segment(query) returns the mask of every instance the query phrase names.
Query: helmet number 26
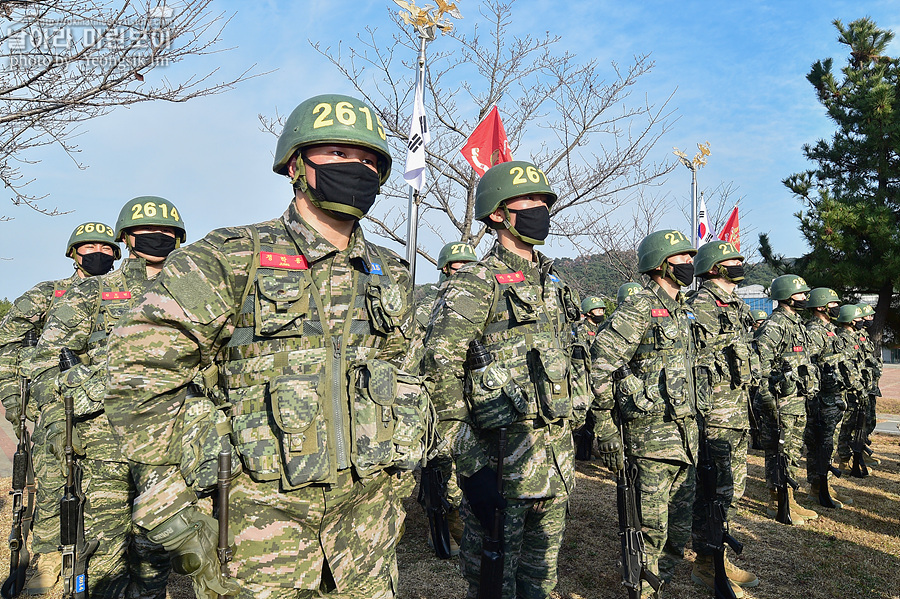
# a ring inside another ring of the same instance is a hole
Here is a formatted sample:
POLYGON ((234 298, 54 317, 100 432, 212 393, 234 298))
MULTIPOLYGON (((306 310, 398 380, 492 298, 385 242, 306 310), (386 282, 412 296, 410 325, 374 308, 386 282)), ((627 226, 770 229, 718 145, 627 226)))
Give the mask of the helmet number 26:
POLYGON ((527 166, 525 169, 520 166, 515 166, 509 170, 509 175, 515 175, 512 181, 513 185, 525 184, 530 181, 532 183, 539 183, 543 177, 544 184, 549 187, 549 183, 544 172, 533 166, 527 166))
POLYGON ((170 207, 164 203, 145 202, 144 204, 136 204, 131 207, 133 220, 139 220, 145 218, 153 218, 157 216, 158 211, 162 213, 162 218, 168 220, 171 212, 171 218, 176 222, 180 220, 178 212, 174 206, 170 207))
MULTIPOLYGON (((367 106, 355 106, 349 102, 341 101, 332 106, 332 104, 325 102, 317 104, 313 109, 312 113, 318 115, 313 124, 313 128, 317 129, 334 125, 335 118, 341 124, 347 126, 354 126, 357 120, 357 115, 354 108, 365 117, 367 130, 373 131, 373 116, 370 110, 367 106), (331 118, 333 112, 334 118, 331 118)), ((385 140, 386 136, 377 113, 374 117, 374 123, 377 127, 377 131, 381 139, 385 140)))

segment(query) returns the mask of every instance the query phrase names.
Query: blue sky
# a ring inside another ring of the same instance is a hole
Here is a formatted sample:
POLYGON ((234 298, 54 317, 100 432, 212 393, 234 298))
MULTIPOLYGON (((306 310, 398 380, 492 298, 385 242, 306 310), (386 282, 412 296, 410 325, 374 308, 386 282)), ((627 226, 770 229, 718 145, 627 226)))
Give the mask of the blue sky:
MULTIPOLYGON (((309 46, 308 39, 327 45, 351 44, 366 25, 389 31, 388 11, 396 10, 392 1, 326 0, 241 2, 224 0, 214 3, 216 8, 235 15, 223 33, 224 45, 235 49, 148 73, 175 79, 219 67, 224 79, 255 63, 257 72, 275 70, 224 94, 181 104, 152 103, 115 111, 81 126, 79 159, 90 167, 80 171, 60 150, 42 150, 26 157, 42 161, 22 168, 25 178, 34 178, 31 193, 51 195, 43 204, 74 212, 52 218, 6 203, 0 213, 15 218, 0 225, 0 297, 15 298, 38 281, 67 276, 72 268, 63 254, 69 234, 79 223, 95 219, 113 225, 121 205, 137 195, 162 195, 177 205, 186 222, 189 242, 217 227, 261 221, 281 215, 292 194, 287 182, 270 171, 275 138, 260 129, 256 114, 286 113, 310 95, 332 92, 352 93, 351 85, 309 46)), ((699 172, 701 189, 731 184, 736 190, 733 199, 742 198, 741 226, 754 240, 758 232, 769 232, 777 251, 797 256, 806 250, 793 215, 800 207, 779 181, 808 167, 801 154, 802 145, 830 135, 833 129, 805 77, 814 60, 832 56, 839 68, 846 58, 831 21, 871 16, 881 27, 900 32, 900 6, 895 2, 657 2, 520 0, 515 4, 513 26, 517 32, 561 35, 559 50, 568 50, 580 58, 628 64, 634 54, 651 53, 656 66, 636 90, 658 104, 675 90, 671 105, 679 119, 656 147, 655 159, 670 157, 674 145, 694 155, 697 141, 709 141, 713 150, 708 165, 699 172)), ((678 203, 688 201, 691 173, 681 166, 671 174, 662 190, 678 203)), ((477 2, 456 0, 464 18, 456 27, 469 32, 477 19, 477 2)), ((663 219, 662 226, 690 229, 681 211, 675 209, 663 219)), ((436 279, 436 271, 420 261, 420 283, 436 279)), ((569 247, 553 244, 546 249, 551 256, 569 255, 569 247)), ((439 248, 440 242, 421 230, 419 243, 439 248)), ((401 177, 403 156, 395 156, 394 177, 401 177)), ((888 51, 897 56, 900 52, 895 41, 888 51)), ((440 49, 440 38, 428 47, 440 49)))

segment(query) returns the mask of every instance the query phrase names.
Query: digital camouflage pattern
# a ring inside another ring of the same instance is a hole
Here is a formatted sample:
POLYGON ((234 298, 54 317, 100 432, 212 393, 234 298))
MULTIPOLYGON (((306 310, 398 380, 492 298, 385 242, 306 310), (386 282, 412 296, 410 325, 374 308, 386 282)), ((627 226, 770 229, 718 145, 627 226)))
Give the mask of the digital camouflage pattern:
POLYGON ((843 461, 849 461, 852 456, 852 442, 857 423, 856 410, 860 408, 866 411, 868 416, 869 392, 871 388, 871 372, 866 366, 867 353, 861 342, 862 337, 860 331, 850 326, 839 326, 838 331, 838 336, 845 346, 845 352, 846 358, 841 366, 844 374, 846 386, 846 392, 845 396, 847 405, 838 434, 837 445, 837 451, 839 458, 843 461))
POLYGON ((42 415, 49 423, 64 420, 62 393, 72 393, 77 420, 75 427, 83 453, 79 458, 84 470, 83 489, 86 497, 85 516, 85 539, 99 539, 100 545, 88 564, 89 594, 100 597, 114 594, 128 587, 130 596, 152 598, 164 593, 170 567, 168 557, 161 547, 141 538, 131 521, 131 506, 135 493, 134 483, 120 444, 103 413, 102 401, 106 387, 106 344, 108 332, 148 286, 145 260, 138 258, 125 259, 117 270, 104 275, 84 279, 70 289, 51 309, 33 361, 33 387, 38 394, 42 415), (61 374, 58 367, 60 350, 65 347, 70 348, 83 363, 61 374))
POLYGON ((695 359, 694 317, 680 292, 674 300, 654 280, 621 304, 598 332, 591 348, 591 383, 594 394, 595 433, 599 441, 615 434, 614 419, 620 423, 624 439, 626 458, 637 464, 643 531, 649 568, 667 581, 673 576, 676 563, 682 559, 685 545, 690 535, 692 507, 694 499, 696 459, 699 445, 693 372, 695 359), (613 373, 626 365, 631 372, 614 383, 613 373))
MULTIPOLYGON (((806 398, 816 395, 819 387, 817 367, 812 363, 808 351, 809 339, 799 314, 789 312, 780 303, 768 319, 755 331, 754 338, 759 359, 761 376, 758 395, 774 397, 781 419, 785 441, 784 450, 788 458, 788 471, 790 476, 796 480, 806 422, 806 398)), ((757 412, 760 418, 760 436, 766 452, 766 477, 770 489, 774 488, 772 484, 777 446, 777 415, 765 407, 762 402, 757 402, 757 412)))
MULTIPOLYGON (((754 321, 748 305, 733 292, 727 292, 714 281, 705 280, 697 291, 689 296, 687 302, 695 317, 697 349, 697 365, 698 411, 704 419, 712 458, 716 465, 717 479, 717 494, 725 509, 727 519, 732 519, 736 512, 736 504, 743 495, 746 484, 749 419, 748 412, 749 390, 758 369, 758 361, 752 346, 752 326, 754 321)), ((695 550, 699 553, 708 550, 702 541, 707 513, 707 502, 699 495, 695 499, 692 532, 695 550)))
POLYGON ((818 484, 818 475, 831 465, 831 458, 834 452, 834 439, 836 427, 840 423, 846 406, 845 395, 845 382, 841 372, 842 367, 846 370, 845 362, 856 359, 855 352, 837 332, 837 328, 833 323, 824 321, 815 316, 806 323, 810 358, 818 366, 820 375, 820 388, 818 393, 808 401, 808 419, 804 434, 804 442, 807 448, 807 481, 818 484))
POLYGON ((883 361, 880 350, 874 344, 866 329, 859 330, 860 336, 860 346, 863 352, 865 366, 869 371, 869 378, 871 382, 868 392, 869 397, 867 407, 867 434, 871 435, 876 426, 876 406, 877 398, 881 396, 879 385, 883 370, 883 361))
POLYGON ((366 242, 361 227, 354 228, 347 250, 339 251, 301 219, 293 201, 281 218, 249 226, 220 229, 170 255, 156 284, 110 336, 110 386, 104 404, 139 480, 134 517, 139 524, 151 530, 197 500, 185 479, 181 432, 185 417, 184 388, 201 370, 215 364, 227 394, 232 440, 244 471, 234 482, 229 522, 236 546, 230 572, 243 584, 245 596, 278 595, 280 589, 333 590, 322 572, 331 571, 337 591, 346 597, 393 597, 396 567, 394 549, 404 515, 401 500, 410 490, 412 475, 386 476, 389 472, 410 470, 421 459, 430 421, 430 404, 415 375, 421 356, 421 340, 415 337, 414 311, 409 302, 411 283, 406 265, 395 254, 366 242))
MULTIPOLYGON (((544 597, 556 582, 556 558, 565 523, 565 503, 575 484, 572 427, 583 421, 588 404, 576 404, 571 391, 573 370, 571 366, 572 325, 579 315, 578 299, 554 271, 552 261, 536 251, 536 262, 527 261, 497 243, 480 262, 465 265, 452 277, 425 340, 426 352, 424 366, 440 421, 439 434, 450 441, 460 480, 486 467, 495 467, 499 427, 507 427, 507 447, 504 462, 504 498, 521 509, 524 521, 514 535, 543 540, 532 545, 508 546, 504 565, 504 596, 544 597), (482 372, 465 372, 464 365, 470 341, 481 340, 494 361, 482 372), (522 578, 522 588, 515 586, 531 563, 544 579, 537 587, 522 578), (545 504, 558 507, 542 515, 541 506, 545 504), (464 394, 464 381, 468 378, 472 391, 464 394)), ((462 502, 465 528, 460 556, 470 595, 477 592, 483 529, 462 502)))
MULTIPOLYGON (((27 332, 33 329, 40 335, 51 307, 63 295, 70 286, 80 280, 76 273, 65 279, 39 283, 14 301, 12 306, 0 325, 0 394, 7 418, 16 428, 21 410, 21 399, 19 391, 19 376, 30 376, 32 350, 28 353, 23 351, 22 342, 27 332)), ((36 485, 34 518, 32 528, 32 551, 36 554, 56 554, 60 542, 59 502, 64 484, 64 474, 57 459, 51 454, 45 442, 45 427, 38 417, 38 402, 32 390, 28 414, 29 420, 36 421, 32 438, 32 458, 36 485)))

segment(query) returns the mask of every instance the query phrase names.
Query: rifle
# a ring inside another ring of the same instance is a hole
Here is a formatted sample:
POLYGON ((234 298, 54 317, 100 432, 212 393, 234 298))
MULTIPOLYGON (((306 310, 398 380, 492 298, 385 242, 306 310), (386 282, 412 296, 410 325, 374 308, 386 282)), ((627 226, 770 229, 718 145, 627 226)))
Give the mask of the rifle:
MULTIPOLYGON (((67 470, 64 494, 60 501, 60 527, 63 587, 64 597, 75 599, 87 599, 87 561, 96 550, 99 544, 99 540, 84 541, 84 509, 85 497, 81 487, 83 472, 80 463, 75 461, 73 443, 74 411, 74 402, 71 396, 66 396, 64 400, 66 425, 65 460, 67 470)), ((60 372, 64 372, 81 362, 69 348, 62 348, 60 352, 59 366, 60 372)))
POLYGON ((789 509, 788 486, 795 490, 800 486, 796 481, 790 477, 788 467, 788 458, 784 450, 785 441, 780 409, 776 408, 776 433, 778 440, 773 480, 777 496, 777 507, 776 522, 789 525, 793 524, 789 509))
POLYGON ((636 486, 639 468, 630 460, 626 460, 626 468, 617 472, 617 505, 621 551, 621 559, 618 565, 622 575, 622 583, 628 590, 629 599, 639 599, 641 595, 641 580, 646 580, 654 590, 658 592, 663 583, 657 576, 646 568, 646 556, 641 526, 636 486))
POLYGON ((841 471, 833 466, 831 462, 833 450, 833 431, 828 431, 823 428, 824 423, 821 417, 821 406, 817 397, 810 400, 819 416, 818 421, 816 440, 819 453, 819 471, 817 474, 819 485, 818 500, 820 505, 827 508, 836 509, 838 506, 831 497, 828 485, 828 475, 830 473, 837 477, 841 477, 841 471))
POLYGON ((750 430, 751 443, 750 448, 756 450, 763 450, 764 447, 760 439, 759 417, 753 407, 754 396, 755 392, 750 392, 750 399, 747 403, 748 409, 748 415, 750 430))
MULTIPOLYGON (((218 455, 217 494, 218 511, 217 515, 218 525, 218 532, 217 553, 220 564, 221 575, 226 579, 231 576, 227 565, 233 555, 229 540, 229 528, 228 524, 229 512, 229 500, 230 482, 232 474, 232 454, 227 442, 223 442, 222 447, 218 455)), ((225 595, 219 595, 219 599, 225 599, 225 595)))
POLYGON ((443 479, 443 474, 439 467, 429 464, 422 467, 419 492, 417 500, 423 507, 429 523, 430 534, 436 557, 440 559, 447 559, 451 558, 449 523, 446 517, 450 511, 450 506, 446 496, 448 487, 443 479))
MULTIPOLYGON (((0 595, 5 599, 9 599, 20 593, 24 587, 26 571, 30 563, 31 555, 27 548, 27 539, 33 517, 35 487, 30 438, 26 421, 26 413, 29 396, 30 378, 20 375, 19 380, 20 388, 21 410, 19 417, 18 440, 16 451, 13 457, 12 478, 12 525, 8 541, 10 550, 10 568, 8 577, 0 589, 0 595)), ((25 335, 21 345, 26 348, 35 347, 38 340, 37 332, 32 328, 25 335)))
MULTIPOLYGON (((489 535, 484 538, 482 545, 481 568, 477 599, 496 599, 502 596, 504 560, 503 545, 503 536, 504 514, 502 509, 495 509, 493 526, 489 535)), ((503 488, 503 463, 505 458, 507 439, 507 431, 506 427, 499 428, 497 472, 497 490, 502 496, 503 488)))
POLYGON ((730 535, 725 509, 717 493, 717 466, 712 456, 704 423, 700 426, 700 453, 697 471, 699 491, 706 507, 705 546, 712 551, 715 569, 714 584, 714 599, 737 599, 728 578, 725 568, 726 544, 739 555, 743 549, 743 544, 730 535))
POLYGON ((856 404, 855 425, 853 433, 852 450, 852 461, 851 476, 858 478, 864 478, 870 475, 865 461, 865 456, 867 452, 871 455, 871 450, 867 447, 866 440, 866 420, 864 395, 860 394, 857 398, 856 404))

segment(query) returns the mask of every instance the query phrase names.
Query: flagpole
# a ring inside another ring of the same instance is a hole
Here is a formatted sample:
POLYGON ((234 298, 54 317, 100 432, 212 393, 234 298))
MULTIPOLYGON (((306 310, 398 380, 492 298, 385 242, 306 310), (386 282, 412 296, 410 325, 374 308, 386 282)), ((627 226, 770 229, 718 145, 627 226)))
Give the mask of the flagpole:
MULTIPOLYGON (((415 284, 416 263, 417 255, 417 231, 418 223, 419 191, 415 189, 412 185, 409 185, 408 223, 406 257, 409 264, 410 274, 413 285, 415 284)), ((424 86, 426 62, 426 46, 427 40, 425 36, 420 33, 420 45, 417 64, 416 93, 421 92, 424 99, 424 86)))
MULTIPOLYGON (((690 240, 693 247, 697 249, 699 238, 697 211, 698 206, 697 191, 698 187, 697 178, 697 171, 707 164, 706 156, 710 156, 709 143, 708 141, 704 144, 697 143, 699 151, 691 161, 685 153, 674 147, 674 153, 682 164, 691 171, 692 175, 691 194, 691 225, 692 231, 690 236, 690 240)), ((695 283, 691 284, 690 289, 695 289, 695 283)))

